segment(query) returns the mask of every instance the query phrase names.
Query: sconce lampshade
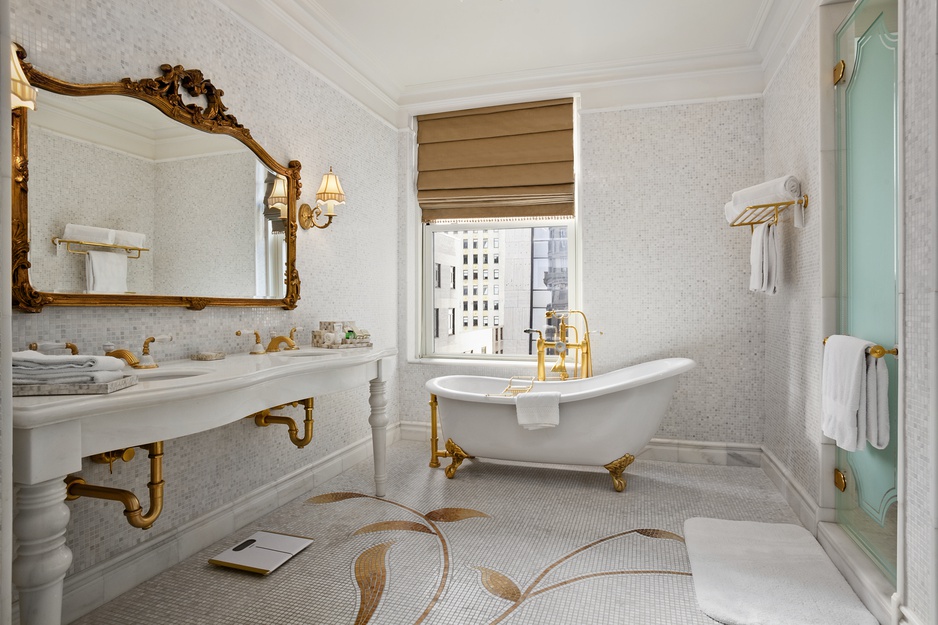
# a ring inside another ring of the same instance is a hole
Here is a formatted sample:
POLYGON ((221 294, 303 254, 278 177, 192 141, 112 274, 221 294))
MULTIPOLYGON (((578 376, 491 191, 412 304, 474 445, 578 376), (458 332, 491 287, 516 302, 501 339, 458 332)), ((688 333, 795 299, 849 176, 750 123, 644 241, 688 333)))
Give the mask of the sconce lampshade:
POLYGON ((276 175, 272 189, 267 199, 267 203, 269 207, 273 207, 277 205, 281 205, 286 206, 288 200, 287 183, 286 178, 281 175, 276 175))
POLYGON ((23 71, 16 53, 17 49, 16 44, 11 44, 11 102, 12 108, 25 107, 35 111, 35 104, 37 96, 37 89, 31 86, 23 71))
POLYGON ((317 205, 326 205, 325 216, 335 216, 335 205, 345 203, 345 194, 337 177, 330 166, 329 172, 324 174, 321 185, 316 194, 317 205))

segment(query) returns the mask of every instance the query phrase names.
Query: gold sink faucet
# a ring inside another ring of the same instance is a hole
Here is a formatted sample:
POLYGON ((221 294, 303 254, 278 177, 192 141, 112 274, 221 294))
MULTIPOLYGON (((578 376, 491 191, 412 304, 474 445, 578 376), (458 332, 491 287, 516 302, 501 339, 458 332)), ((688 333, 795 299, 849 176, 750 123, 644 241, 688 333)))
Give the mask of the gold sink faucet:
POLYGON ((116 357, 124 360, 130 367, 136 367, 140 362, 138 358, 130 351, 126 349, 117 349, 106 352, 104 356, 116 357))
POLYGON ((282 336, 276 336, 272 338, 267 346, 266 351, 268 353, 280 352, 280 344, 285 344, 287 349, 295 349, 296 345, 294 341, 288 337, 280 335, 282 336))

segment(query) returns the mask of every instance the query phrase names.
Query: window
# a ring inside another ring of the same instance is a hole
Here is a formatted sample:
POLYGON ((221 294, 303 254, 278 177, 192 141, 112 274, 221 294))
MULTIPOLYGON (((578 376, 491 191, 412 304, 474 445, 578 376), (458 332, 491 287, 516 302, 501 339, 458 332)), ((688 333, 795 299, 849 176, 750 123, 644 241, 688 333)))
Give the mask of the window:
POLYGON ((438 288, 441 286, 441 263, 434 263, 434 286, 438 288))
POLYGON ((433 314, 433 332, 434 338, 439 338, 439 309, 435 307, 433 314))
POLYGON ((455 289, 456 287, 456 269, 453 265, 453 267, 450 267, 450 284, 449 288, 451 289, 455 289))
MULTIPOLYGON (((463 286, 463 324, 450 336, 436 340, 430 327, 421 328, 421 355, 458 357, 467 354, 485 354, 485 358, 534 354, 534 340, 523 329, 546 327, 545 309, 569 309, 574 251, 568 244, 574 242, 574 111, 572 98, 417 116, 417 195, 423 239, 421 274, 426 276, 436 262, 448 267, 462 254, 463 286), (506 307, 500 310, 500 300, 488 300, 491 286, 494 294, 506 296, 506 307), (509 270, 503 277, 498 270, 502 254, 509 270), (468 280, 470 270, 475 282, 468 280)), ((423 318, 429 320, 434 309, 447 310, 460 304, 449 290, 431 289, 422 294, 423 318)), ((431 281, 425 277, 418 283, 427 286, 431 281)))
POLYGON ((455 312, 456 312, 454 308, 450 308, 448 312, 448 335, 450 336, 455 335, 456 330, 455 329, 455 312))
POLYGON ((469 276, 469 270, 467 269, 463 269, 463 278, 464 280, 468 280, 469 276))
MULTIPOLYGON (((572 283, 568 260, 574 223, 566 220, 536 221, 486 222, 481 241, 487 235, 491 245, 499 239, 499 256, 505 257, 507 271, 503 275, 498 267, 481 271, 480 281, 463 283, 464 298, 452 302, 452 290, 432 291, 429 312, 436 308, 441 309, 441 337, 434 336, 427 330, 424 351, 427 355, 458 358, 472 351, 478 358, 486 346, 486 358, 529 356, 536 355, 536 337, 523 333, 526 328, 544 329, 546 325, 545 311, 549 308, 568 310, 572 283), (451 335, 447 335, 446 311, 454 306, 463 311, 463 322, 456 327, 451 335), (507 306, 509 301, 518 303, 507 306)), ((432 262, 448 263, 461 244, 461 239, 452 235, 459 224, 444 223, 422 226, 428 229, 427 267, 432 270, 432 262)), ((457 268, 472 277, 478 271, 470 266, 457 268)))

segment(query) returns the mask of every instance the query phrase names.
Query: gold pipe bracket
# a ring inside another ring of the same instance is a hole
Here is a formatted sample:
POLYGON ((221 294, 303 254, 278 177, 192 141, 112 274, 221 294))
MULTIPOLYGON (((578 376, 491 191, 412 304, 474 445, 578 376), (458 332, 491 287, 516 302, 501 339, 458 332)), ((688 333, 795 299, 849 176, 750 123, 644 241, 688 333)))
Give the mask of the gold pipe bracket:
POLYGON ((97 454, 90 456, 90 460, 94 463, 99 464, 107 464, 109 467, 109 473, 113 474, 113 463, 119 460, 127 463, 135 457, 135 450, 132 448, 125 448, 97 454))
MULTIPOLYGON (((285 407, 285 405, 277 406, 252 414, 247 418, 253 418, 257 427, 266 427, 273 424, 287 425, 290 441, 301 449, 310 443, 312 439, 314 422, 313 418, 314 398, 311 397, 301 400, 305 408, 304 433, 302 439, 299 435, 299 429, 296 423, 292 418, 280 415, 274 415, 270 411, 285 407)), ((291 406, 296 406, 301 402, 292 402, 291 406)))
POLYGON ((138 498, 132 491, 103 486, 87 484, 82 477, 75 475, 70 475, 65 478, 66 488, 66 500, 72 501, 82 497, 88 497, 116 501, 124 505, 124 514, 128 522, 134 527, 145 530, 150 528, 162 512, 164 484, 162 475, 163 441, 158 441, 140 447, 147 450, 150 461, 151 478, 147 485, 150 499, 150 509, 144 514, 138 498))

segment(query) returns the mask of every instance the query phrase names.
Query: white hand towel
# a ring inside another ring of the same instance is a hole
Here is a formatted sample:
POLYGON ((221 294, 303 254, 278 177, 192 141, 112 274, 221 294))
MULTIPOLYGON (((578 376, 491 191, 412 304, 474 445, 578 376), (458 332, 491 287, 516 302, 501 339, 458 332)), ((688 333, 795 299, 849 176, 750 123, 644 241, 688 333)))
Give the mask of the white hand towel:
POLYGON ((776 243, 776 227, 770 224, 766 224, 765 231, 765 239, 763 247, 763 278, 762 291, 770 295, 776 294, 778 282, 778 249, 776 243))
POLYGON ((145 247, 146 235, 141 233, 119 230, 116 229, 113 244, 131 247, 145 247))
POLYGON ((874 343, 853 337, 841 335, 832 335, 828 339, 824 349, 822 368, 822 433, 835 440, 838 446, 848 451, 856 451, 865 447, 866 433, 866 412, 867 408, 866 385, 867 374, 866 349, 874 343))
POLYGON ((98 227, 72 224, 66 224, 64 231, 63 239, 95 243, 114 244, 115 231, 111 229, 98 227))
POLYGON ((889 426, 888 381, 888 369, 884 358, 875 358, 867 355, 866 402, 866 438, 876 449, 884 449, 888 444, 890 439, 889 426))
POLYGON ((519 425, 528 430, 552 427, 559 425, 559 403, 561 395, 559 392, 529 392, 519 394, 516 398, 516 410, 519 425))
POLYGON ((127 291, 127 256, 123 253, 117 253, 97 251, 88 251, 86 259, 86 275, 88 291, 93 292, 122 293, 127 291))
POLYGON ((87 371, 76 370, 70 371, 49 372, 28 374, 13 371, 12 384, 76 384, 107 383, 121 378, 125 375, 123 371, 87 371))
POLYGON ((767 224, 760 224, 754 228, 752 236, 750 255, 751 272, 749 286, 749 291, 764 291, 764 285, 765 255, 765 250, 767 238, 767 224))
POLYGON ((92 371, 114 371, 122 369, 126 363, 121 359, 109 356, 85 355, 50 355, 31 350, 27 350, 12 353, 12 366, 14 371, 22 372, 28 370, 53 371, 73 370, 92 371))

